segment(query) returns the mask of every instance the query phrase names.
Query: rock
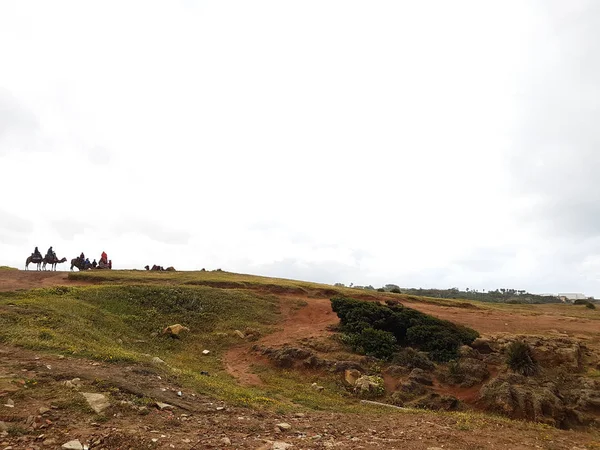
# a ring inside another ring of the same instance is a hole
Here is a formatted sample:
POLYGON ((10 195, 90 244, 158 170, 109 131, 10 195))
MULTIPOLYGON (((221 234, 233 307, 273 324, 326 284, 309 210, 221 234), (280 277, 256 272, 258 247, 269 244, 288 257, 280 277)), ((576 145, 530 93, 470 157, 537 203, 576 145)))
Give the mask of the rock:
POLYGON ((312 356, 314 356, 314 353, 308 350, 294 347, 285 346, 279 349, 275 348, 262 348, 262 353, 266 356, 277 366, 283 368, 292 368, 295 364, 306 360, 312 356))
POLYGON ((234 330, 234 334, 240 338, 242 339, 246 339, 244 338, 246 337, 242 331, 238 330, 234 330))
POLYGON ((55 439, 49 438, 47 439, 45 439, 42 443, 43 445, 48 447, 53 446, 54 446, 58 443, 57 442, 55 439))
POLYGON ((83 383, 80 378, 74 378, 71 380, 67 380, 63 383, 65 386, 73 389, 77 389, 83 385, 83 383))
POLYGON ((15 404, 13 400, 12 399, 8 399, 4 405, 5 407, 14 408, 15 404))
POLYGON ((355 393, 356 393, 362 397, 376 397, 381 396, 385 393, 384 382, 382 378, 377 376, 367 376, 365 375, 356 380, 354 389, 355 393))
POLYGON ((471 347, 477 351, 482 354, 489 354, 494 352, 492 339, 483 337, 475 339, 471 345, 471 347))
POLYGON ((311 388, 319 392, 324 390, 324 387, 319 385, 315 382, 311 384, 311 388))
POLYGON ((410 406, 426 409, 438 411, 454 411, 459 409, 460 402, 456 398, 452 396, 442 396, 436 393, 432 393, 411 403, 410 406))
POLYGON ((175 408, 171 405, 166 403, 159 402, 156 402, 155 405, 161 410, 171 410, 175 408))
POLYGON ((460 357, 465 358, 472 358, 476 359, 480 357, 479 353, 473 348, 469 346, 465 345, 464 345, 459 348, 458 354, 459 352, 460 357))
POLYGON ((206 349, 201 352, 203 353, 201 354, 206 355, 210 354, 210 351, 206 349))
POLYGON ((72 440, 62 445, 61 448, 69 450, 83 450, 83 446, 79 440, 72 440))
POLYGON ((279 430, 283 431, 287 431, 291 429, 292 427, 290 424, 283 422, 281 423, 276 424, 276 426, 279 430))
POLYGON ((8 426, 4 423, 6 422, 0 421, 0 432, 7 431, 8 431, 8 426))
POLYGON ((154 364, 165 364, 165 361, 160 358, 155 356, 155 357, 152 358, 151 362, 154 364))
POLYGON ((98 414, 102 413, 102 412, 111 405, 108 399, 105 395, 96 393, 81 393, 85 398, 91 408, 98 414))
POLYGON ((180 324, 174 324, 163 329, 162 334, 165 334, 175 338, 179 337, 182 332, 188 332, 191 330, 187 327, 183 326, 180 324))
POLYGON ((50 408, 44 407, 40 407, 38 411, 40 415, 42 415, 50 411, 50 408))
POLYGON ((271 449, 274 450, 285 450, 289 448, 293 447, 293 445, 285 442, 279 441, 275 441, 277 442, 273 442, 271 449))
POLYGON ((228 437, 224 437, 222 438, 221 438, 220 442, 224 445, 231 445, 231 441, 228 437))
POLYGON ((362 376, 361 372, 355 369, 346 369, 344 373, 344 378, 346 382, 347 383, 351 386, 354 386, 357 380, 362 376))
POLYGON ((514 418, 523 418, 559 427, 565 425, 567 420, 567 411, 563 402, 553 391, 551 386, 540 385, 538 381, 515 374, 505 374, 497 377, 484 385, 481 391, 482 404, 490 411, 498 413, 514 418))

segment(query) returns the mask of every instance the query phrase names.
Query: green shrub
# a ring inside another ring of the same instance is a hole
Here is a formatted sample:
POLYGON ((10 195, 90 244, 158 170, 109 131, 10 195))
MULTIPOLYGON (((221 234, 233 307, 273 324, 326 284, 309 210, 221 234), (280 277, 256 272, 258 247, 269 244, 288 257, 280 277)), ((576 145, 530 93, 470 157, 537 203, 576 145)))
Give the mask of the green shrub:
POLYGON ((398 288, 393 288, 389 291, 392 293, 401 294, 401 290, 398 288))
POLYGON ((337 313, 340 319, 342 331, 348 333, 360 335, 363 331, 370 328, 391 333, 399 345, 404 346, 409 345, 431 353, 430 358, 440 361, 445 361, 456 357, 458 349, 461 345, 467 345, 480 335, 476 331, 417 311, 399 304, 389 304, 384 305, 374 302, 362 301, 341 297, 331 299, 333 311, 337 313))
POLYGON ((593 303, 589 302, 586 304, 586 308, 591 309, 596 309, 596 307, 593 303))
POLYGON ((350 342, 354 350, 364 354, 386 360, 390 359, 396 348, 396 339, 392 333, 371 328, 365 328, 358 334, 353 334, 351 338, 350 342))
POLYGON ((530 347, 527 343, 520 341, 516 341, 508 345, 506 362, 510 369, 515 372, 525 376, 531 376, 537 373, 538 367, 533 355, 530 347))
POLYGON ((380 292, 385 292, 385 289, 383 288, 378 288, 377 291, 380 292))

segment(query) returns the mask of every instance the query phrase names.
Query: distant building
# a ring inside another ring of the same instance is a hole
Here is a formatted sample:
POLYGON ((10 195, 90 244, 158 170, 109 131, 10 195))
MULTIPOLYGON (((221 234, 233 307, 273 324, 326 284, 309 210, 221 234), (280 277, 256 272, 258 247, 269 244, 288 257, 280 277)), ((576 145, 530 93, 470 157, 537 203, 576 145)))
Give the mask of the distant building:
POLYGON ((557 295, 560 300, 567 303, 572 303, 576 300, 585 300, 589 297, 581 293, 559 293, 557 295))

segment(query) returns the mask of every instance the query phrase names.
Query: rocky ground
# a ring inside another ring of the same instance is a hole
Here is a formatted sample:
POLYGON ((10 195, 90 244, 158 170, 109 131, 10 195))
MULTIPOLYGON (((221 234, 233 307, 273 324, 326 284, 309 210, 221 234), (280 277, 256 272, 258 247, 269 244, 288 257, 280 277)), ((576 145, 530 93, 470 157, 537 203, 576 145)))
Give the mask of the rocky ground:
POLYGON ((344 414, 303 410, 284 412, 252 410, 225 404, 197 393, 189 392, 177 380, 162 374, 159 368, 149 366, 108 364, 80 359, 43 354, 0 345, 0 449, 54 449, 63 448, 84 449, 194 449, 215 448, 260 449, 308 448, 397 449, 519 449, 532 448, 555 449, 600 448, 595 434, 559 430, 523 422, 514 422, 467 414, 438 414, 423 411, 375 410, 367 414, 344 414))
MULTIPOLYGON (((562 317, 546 311, 540 318, 499 310, 471 309, 465 310, 416 302, 408 306, 467 325, 484 323, 485 333, 472 350, 465 349, 459 362, 463 369, 446 375, 464 374, 455 379, 445 378, 442 371, 405 366, 380 368, 388 401, 404 406, 400 408, 363 406, 354 413, 321 412, 300 407, 281 410, 257 410, 225 403, 191 390, 182 378, 174 376, 159 364, 116 364, 32 351, 0 344, 0 450, 43 449, 245 449, 310 449, 314 448, 373 449, 600 449, 600 435, 590 427, 569 431, 525 421, 514 421, 478 412, 484 409, 511 414, 558 425, 548 419, 578 410, 585 416, 597 413, 598 387, 596 379, 589 379, 583 371, 597 363, 598 337, 597 320, 562 317), (530 325, 528 340, 545 371, 561 365, 567 377, 561 380, 529 379, 507 374, 500 359, 504 349, 528 321, 530 325), (434 407, 442 401, 442 397, 454 397, 462 403, 473 406, 461 412, 437 412, 414 409, 415 406, 434 407), (415 399, 393 394, 404 387, 423 389, 423 395, 415 399), (481 397, 482 385, 489 385, 489 395, 481 397), (538 402, 536 396, 540 389, 546 390, 538 402)), ((337 319, 327 298, 280 296, 285 320, 278 330, 256 341, 245 340, 226 354, 224 364, 237 381, 244 384, 261 384, 261 379, 253 369, 256 365, 271 364, 290 369, 334 372, 342 382, 371 389, 369 376, 377 365, 355 356, 341 354, 330 338, 337 319), (338 362, 349 357, 345 365, 338 362)), ((10 290, 70 283, 64 273, 31 275, 15 272, 0 280, 0 289, 10 290)))

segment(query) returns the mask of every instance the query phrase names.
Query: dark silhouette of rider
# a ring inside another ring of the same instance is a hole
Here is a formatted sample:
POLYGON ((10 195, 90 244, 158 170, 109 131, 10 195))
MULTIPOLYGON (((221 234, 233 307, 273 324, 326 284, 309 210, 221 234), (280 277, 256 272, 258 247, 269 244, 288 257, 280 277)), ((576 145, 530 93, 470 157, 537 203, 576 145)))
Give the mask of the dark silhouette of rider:
POLYGON ((56 258, 56 255, 54 251, 53 252, 53 248, 52 246, 48 249, 47 256, 51 258, 56 258))
POLYGON ((42 256, 38 249, 38 247, 36 246, 32 256, 42 258, 42 256))

